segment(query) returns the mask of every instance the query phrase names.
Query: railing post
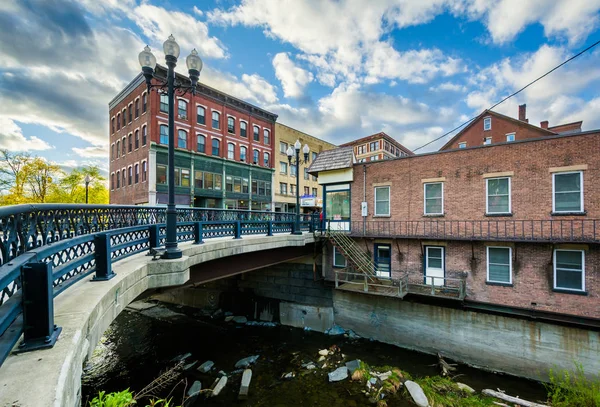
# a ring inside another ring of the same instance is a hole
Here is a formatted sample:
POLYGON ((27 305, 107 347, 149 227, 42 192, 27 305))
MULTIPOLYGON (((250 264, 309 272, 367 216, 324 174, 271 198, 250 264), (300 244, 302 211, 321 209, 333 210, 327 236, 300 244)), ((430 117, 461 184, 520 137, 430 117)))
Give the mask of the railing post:
POLYGON ((149 226, 149 247, 152 249, 160 246, 160 228, 158 224, 153 224, 149 226))
POLYGON ((235 224, 234 235, 234 239, 241 239, 241 222, 242 221, 238 220, 234 222, 235 224))
POLYGON ((432 281, 431 279, 431 295, 434 296, 435 294, 435 278, 437 277, 431 277, 432 281))
POLYGON ((112 270, 110 234, 105 233, 94 235, 95 255, 95 264, 96 272, 92 281, 108 281, 116 275, 112 270))
POLYGON ((334 271, 335 281, 335 287, 338 288, 339 284, 338 278, 339 280, 338 273, 335 269, 334 271))
POLYGON ((367 292, 368 292, 368 286, 367 277, 365 273, 364 278, 364 291, 367 292))
POLYGON ((194 244, 200 244, 204 243, 203 239, 203 227, 202 222, 195 222, 194 225, 194 244))
POLYGON ((22 342, 19 346, 19 352, 25 352, 45 348, 53 347, 62 329, 54 325, 53 302, 53 288, 52 263, 38 262, 25 265, 21 268, 22 296, 24 328, 24 338, 22 342))
POLYGON ((267 236, 273 236, 273 221, 269 220, 268 223, 268 231, 267 236))

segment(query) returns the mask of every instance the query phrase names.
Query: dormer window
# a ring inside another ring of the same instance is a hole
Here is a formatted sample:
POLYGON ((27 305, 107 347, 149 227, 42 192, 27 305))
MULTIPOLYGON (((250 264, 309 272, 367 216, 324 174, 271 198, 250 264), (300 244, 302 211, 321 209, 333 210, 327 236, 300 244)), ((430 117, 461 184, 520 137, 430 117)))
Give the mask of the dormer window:
POLYGON ((491 130, 491 117, 486 117, 485 119, 484 117, 484 122, 483 127, 484 125, 484 131, 487 131, 491 130))

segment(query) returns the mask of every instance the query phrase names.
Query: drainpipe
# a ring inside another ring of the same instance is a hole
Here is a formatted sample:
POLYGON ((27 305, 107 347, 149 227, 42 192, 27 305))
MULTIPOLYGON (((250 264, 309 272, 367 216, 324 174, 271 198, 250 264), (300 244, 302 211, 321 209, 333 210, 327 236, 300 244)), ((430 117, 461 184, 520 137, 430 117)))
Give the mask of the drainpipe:
MULTIPOLYGON (((366 202, 366 165, 363 165, 363 202, 366 202)), ((366 228, 366 216, 363 216, 363 236, 365 236, 366 228)))

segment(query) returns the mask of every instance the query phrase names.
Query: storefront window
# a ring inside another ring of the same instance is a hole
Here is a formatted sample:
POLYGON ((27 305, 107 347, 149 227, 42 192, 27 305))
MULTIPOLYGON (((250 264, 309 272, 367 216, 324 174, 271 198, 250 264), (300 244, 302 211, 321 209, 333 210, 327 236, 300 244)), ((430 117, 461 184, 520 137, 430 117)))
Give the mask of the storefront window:
POLYGON ((332 191, 330 192, 326 192, 326 219, 331 220, 348 221, 350 218, 350 191, 332 191))

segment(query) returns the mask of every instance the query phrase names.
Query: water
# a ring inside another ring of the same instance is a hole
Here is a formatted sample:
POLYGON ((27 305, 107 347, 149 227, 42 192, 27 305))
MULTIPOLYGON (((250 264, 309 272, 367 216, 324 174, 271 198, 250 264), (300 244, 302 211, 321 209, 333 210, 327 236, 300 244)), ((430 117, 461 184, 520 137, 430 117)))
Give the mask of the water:
MULTIPOLYGON (((160 319, 133 312, 124 312, 114 321, 84 369, 82 380, 83 401, 90 399, 101 390, 118 391, 128 388, 135 392, 140 390, 175 363, 170 361, 180 354, 193 353, 187 361, 198 361, 198 365, 207 360, 215 361, 215 368, 208 374, 203 375, 196 371, 186 374, 188 389, 195 380, 201 380, 203 389, 210 386, 221 369, 229 375, 238 359, 253 355, 261 355, 254 367, 248 400, 242 401, 237 400, 242 373, 230 376, 226 388, 218 397, 198 399, 194 406, 359 406, 368 404, 368 398, 362 393, 363 385, 348 380, 336 383, 328 383, 327 374, 335 368, 317 369, 316 373, 300 368, 301 362, 318 361, 318 350, 337 345, 348 360, 360 359, 372 366, 390 365, 408 372, 414 377, 437 375, 436 357, 364 339, 354 341, 340 336, 335 337, 290 327, 254 327, 213 320, 196 315, 195 310, 174 308, 170 310, 161 306, 145 311, 164 318, 160 319), (282 374, 295 370, 297 376, 289 381, 281 379, 282 374)), ((457 380, 469 385, 478 391, 484 388, 503 389, 508 394, 531 400, 545 400, 545 392, 542 384, 509 376, 495 374, 460 365, 457 372, 461 376, 457 380)), ((166 389, 158 392, 158 396, 170 396, 180 404, 187 384, 175 382, 166 389)), ((389 406, 415 406, 398 396, 387 400, 389 406)))

